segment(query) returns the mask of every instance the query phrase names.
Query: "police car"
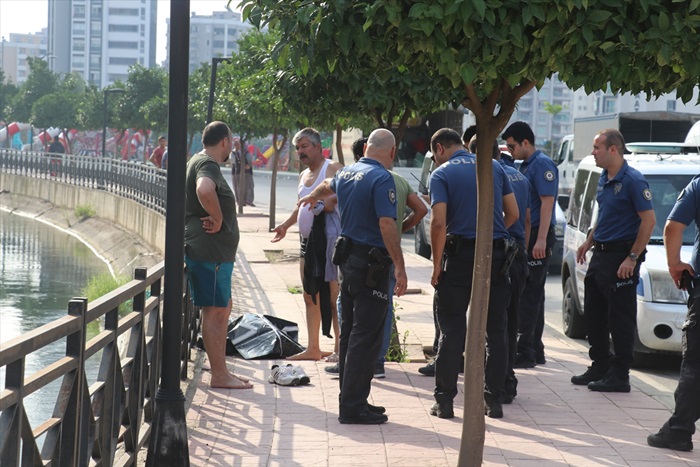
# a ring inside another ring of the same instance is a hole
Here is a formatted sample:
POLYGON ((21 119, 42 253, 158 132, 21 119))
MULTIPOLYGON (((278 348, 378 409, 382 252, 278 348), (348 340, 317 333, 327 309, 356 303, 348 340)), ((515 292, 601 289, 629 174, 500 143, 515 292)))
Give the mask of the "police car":
MULTIPOLYGON (((640 279, 637 289, 637 337, 635 341, 635 359, 639 364, 648 353, 677 353, 681 351, 682 328, 687 310, 687 293, 676 288, 668 272, 663 240, 663 230, 668 216, 680 192, 700 170, 700 155, 697 147, 689 147, 681 143, 636 143, 627 145, 627 149, 633 153, 625 155, 628 164, 641 172, 649 183, 656 219, 656 223, 647 250, 646 259, 640 267, 640 279)), ((576 264, 576 251, 585 240, 597 217, 596 189, 602 169, 596 166, 593 156, 588 156, 579 165, 571 195, 565 234, 561 282, 563 290, 562 310, 563 328, 566 335, 575 338, 586 337, 583 312, 584 294, 584 280, 592 251, 587 252, 585 265, 576 264)), ((683 261, 689 261, 695 233, 694 225, 684 231, 683 245, 681 255, 683 261)))

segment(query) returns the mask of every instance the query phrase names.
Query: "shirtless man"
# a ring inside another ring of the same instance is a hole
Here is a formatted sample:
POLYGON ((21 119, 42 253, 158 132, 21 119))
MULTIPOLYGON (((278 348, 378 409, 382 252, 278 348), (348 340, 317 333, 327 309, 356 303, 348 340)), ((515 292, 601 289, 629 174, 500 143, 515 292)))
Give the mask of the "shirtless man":
MULTIPOLYGON (((314 128, 305 128, 297 133, 292 140, 300 160, 307 168, 299 175, 298 192, 299 198, 304 197, 326 178, 332 177, 343 165, 325 159, 322 153, 322 147, 319 133, 314 128)), ((332 250, 340 229, 340 222, 337 206, 337 200, 334 195, 324 200, 324 210, 326 214, 326 236, 328 247, 326 251, 326 267, 325 280, 329 283, 330 289, 333 329, 335 341, 334 352, 338 353, 339 331, 336 304, 339 291, 337 276, 337 268, 331 262, 332 250)), ((313 297, 304 291, 308 337, 308 345, 305 351, 287 358, 291 360, 318 360, 331 354, 321 351, 319 337, 321 321, 320 294, 313 297)), ((296 207, 288 219, 273 230, 275 236, 271 241, 278 242, 284 238, 289 227, 298 222, 301 236, 301 249, 300 270, 302 281, 304 281, 304 253, 315 216, 308 205, 300 208, 296 207)))

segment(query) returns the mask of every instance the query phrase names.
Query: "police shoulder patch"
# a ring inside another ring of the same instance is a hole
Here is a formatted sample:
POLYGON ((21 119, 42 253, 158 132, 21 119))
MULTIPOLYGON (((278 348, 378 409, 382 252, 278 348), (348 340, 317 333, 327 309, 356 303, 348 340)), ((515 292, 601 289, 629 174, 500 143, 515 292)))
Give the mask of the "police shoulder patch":
POLYGON ((389 192, 389 199, 392 204, 395 204, 396 202, 396 193, 394 189, 390 189, 389 192))
POLYGON ((550 170, 548 170, 544 172, 544 178, 548 181, 552 182, 555 178, 554 172, 550 170))
POLYGON ((643 195, 646 200, 650 200, 652 199, 652 195, 651 191, 648 188, 643 191, 643 195))

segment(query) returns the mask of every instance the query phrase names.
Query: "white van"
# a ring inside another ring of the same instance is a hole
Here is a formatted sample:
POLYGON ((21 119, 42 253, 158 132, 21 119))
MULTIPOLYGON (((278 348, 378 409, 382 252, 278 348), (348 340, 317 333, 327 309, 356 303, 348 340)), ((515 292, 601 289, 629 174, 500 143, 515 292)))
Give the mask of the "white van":
POLYGON ((579 162, 574 160, 574 134, 563 136, 558 152, 554 155, 553 160, 557 166, 559 177, 559 203, 565 211, 567 208, 570 194, 574 184, 575 173, 578 166, 579 162))
MULTIPOLYGON (((641 266, 639 283, 637 287, 637 336, 635 344, 635 358, 639 363, 647 353, 681 353, 682 328, 687 311, 687 293, 676 288, 668 272, 663 242, 663 228, 680 192, 700 171, 700 154, 671 154, 667 152, 681 152, 682 143, 639 143, 626 145, 632 154, 625 155, 625 160, 645 176, 652 192, 656 223, 647 249, 646 260, 641 266)), ((571 196, 565 233, 561 282, 563 289, 562 312, 564 333, 569 337, 582 338, 586 335, 583 312, 584 292, 584 280, 588 264, 576 264, 576 251, 583 242, 597 217, 596 189, 602 169, 596 166, 593 156, 588 156, 579 165, 571 196)), ((683 261, 689 261, 696 228, 692 225, 685 230, 681 255, 683 261)), ((588 262, 593 252, 589 252, 586 257, 588 262)))

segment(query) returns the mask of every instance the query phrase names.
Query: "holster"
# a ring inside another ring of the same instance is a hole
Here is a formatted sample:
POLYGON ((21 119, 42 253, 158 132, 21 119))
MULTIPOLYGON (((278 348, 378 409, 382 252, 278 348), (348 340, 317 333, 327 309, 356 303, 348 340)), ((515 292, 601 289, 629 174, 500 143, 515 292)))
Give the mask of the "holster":
POLYGON ((693 279, 687 271, 684 271, 682 280, 689 294, 688 303, 688 311, 685 322, 683 326, 684 331, 694 328, 697 324, 700 313, 700 279, 693 279))
POLYGON ((455 235, 448 234, 446 237, 444 252, 448 255, 451 256, 457 255, 461 249, 463 240, 463 238, 459 236, 455 235))
POLYGON ((368 267, 365 282, 366 286, 373 288, 378 286, 386 280, 389 270, 389 266, 391 263, 391 257, 384 255, 378 248, 373 248, 369 250, 368 261, 368 267))
POLYGON ((502 267, 499 271, 499 275, 507 275, 513 262, 518 254, 520 248, 514 239, 510 239, 505 242, 505 260, 502 267))
POLYGON ((352 241, 350 238, 339 236, 336 240, 332 261, 337 267, 346 261, 350 253, 352 246, 352 241))

